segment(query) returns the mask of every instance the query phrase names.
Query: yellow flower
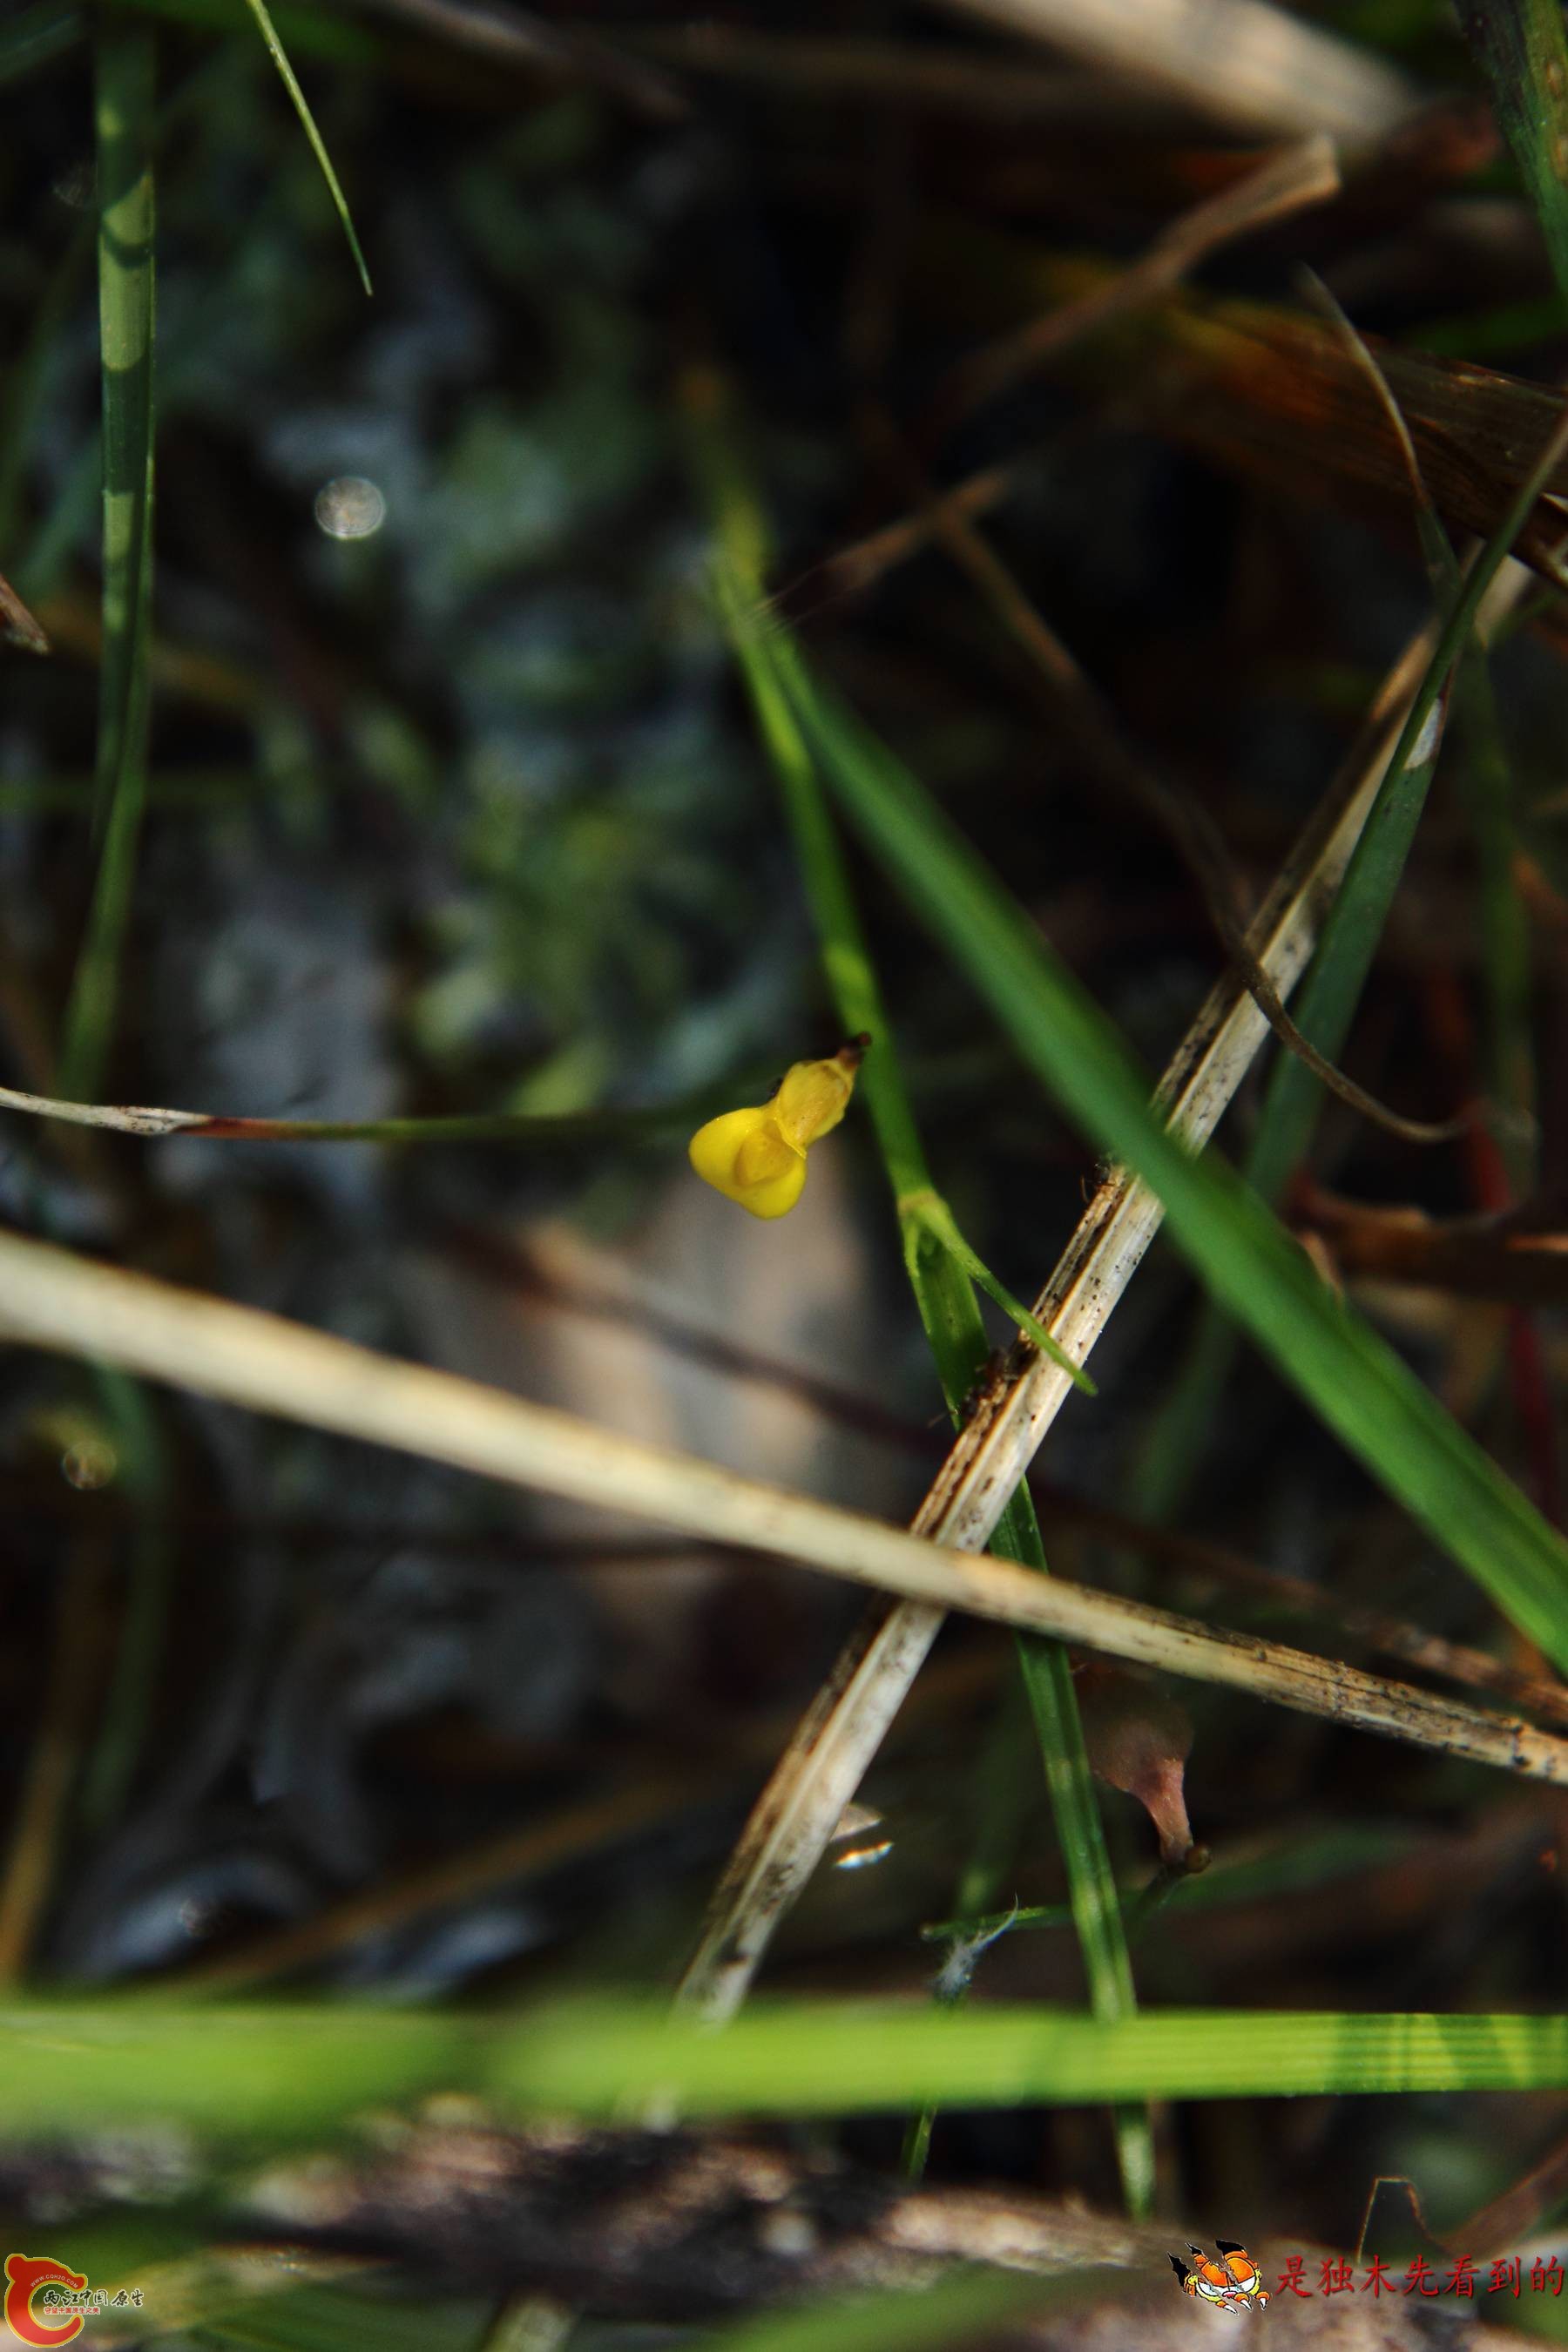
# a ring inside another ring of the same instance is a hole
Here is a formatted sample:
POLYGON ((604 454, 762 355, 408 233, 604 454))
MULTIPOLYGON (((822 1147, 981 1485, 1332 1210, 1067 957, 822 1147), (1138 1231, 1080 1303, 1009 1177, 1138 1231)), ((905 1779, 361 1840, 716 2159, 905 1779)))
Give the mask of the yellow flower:
POLYGON ((704 1124, 688 1148, 692 1167, 704 1181, 758 1217, 770 1219, 784 1215, 795 1204, 804 1185, 807 1148, 837 1126, 845 1114, 868 1038, 859 1038, 844 1046, 834 1057, 792 1065, 769 1104, 726 1112, 704 1124))

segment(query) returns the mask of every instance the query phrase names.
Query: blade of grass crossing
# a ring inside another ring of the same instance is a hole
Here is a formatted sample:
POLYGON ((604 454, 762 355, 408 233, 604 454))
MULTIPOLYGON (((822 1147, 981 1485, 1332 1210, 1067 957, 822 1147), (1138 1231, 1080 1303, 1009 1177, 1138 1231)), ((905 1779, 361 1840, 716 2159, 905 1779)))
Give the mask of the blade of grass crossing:
MULTIPOLYGON (((967 1269, 916 1204, 935 1195, 838 836, 811 755, 763 640, 744 622, 763 593, 763 527, 761 513, 714 415, 712 394, 703 384, 704 431, 697 437, 721 543, 720 600, 783 799, 830 988, 846 1034, 872 1037, 860 1077, 900 1223, 908 1274, 955 1426, 961 1425, 965 1399, 988 1357, 986 1336, 967 1269)), ((1067 1654, 1060 1643, 1020 1638, 1017 1648, 1065 1864, 1093 2013, 1108 2021, 1131 2013, 1136 1999, 1113 1874, 1092 1784, 1067 1654)), ((1121 2110, 1113 2119, 1125 2192, 1131 2211, 1147 2212, 1153 2192, 1153 2139, 1144 2114, 1121 2110)), ((1012 1496, 992 1539, 991 1549, 1045 1574, 1047 1564, 1032 1502, 1022 1486, 1012 1496)), ((923 2166, 932 2117, 929 2109, 913 2122, 905 2164, 917 2177, 923 2166)))
POLYGON ((1568 2084, 1568 2016, 1159 2010, 1106 2024, 1050 2008, 976 2007, 962 2011, 825 2001, 784 2009, 758 2003, 719 2035, 664 2017, 591 2009, 581 2021, 564 2014, 552 2032, 546 2018, 495 2044, 487 2073, 492 2089, 538 2108, 619 2112, 648 2091, 675 2092, 683 2114, 896 2110, 912 2089, 943 2103, 1012 2107, 1038 2099, 1050 2105, 1096 2104, 1106 2098, 1383 2094, 1441 2087, 1513 2089, 1568 2084), (808 2046, 802 2028, 810 2018, 820 2038, 808 2046))
POLYGON ((339 2127, 353 2109, 464 2089, 485 2096, 500 2113, 625 2116, 672 2097, 685 2115, 842 2114, 899 2110, 912 2096, 973 2107, 1081 2105, 1151 2097, 1213 2098, 1544 2089, 1568 2087, 1568 2016, 1162 2010, 1104 2025, 1077 2011, 990 2005, 959 2012, 868 2003, 757 2004, 721 2033, 647 2008, 582 2002, 516 2015, 392 2010, 347 2003, 204 2006, 196 2038, 188 2007, 163 1994, 110 2000, 15 2001, 0 2011, 9 2134, 100 2131, 120 2118, 166 2118, 232 2138, 339 2127))
POLYGON ((345 196, 310 109, 277 33, 265 0, 246 0, 264 42, 292 103, 321 173, 341 223, 366 297, 374 293, 369 272, 345 196))
POLYGON ((153 179, 154 47, 153 34, 133 20, 105 12, 97 26, 95 101, 100 205, 99 262, 102 375, 103 627, 97 769, 100 860, 66 1017, 59 1084, 66 1094, 92 1094, 111 1042, 121 952, 129 916, 144 794, 149 695, 153 466, 154 195, 153 179))
POLYGON ((1560 0, 1461 0, 1458 11, 1468 41, 1490 83, 1500 125, 1518 163, 1537 211, 1559 288, 1568 295, 1568 43, 1560 0))
MULTIPOLYGON (((1099 1145, 1138 1171, 1163 1202, 1173 1234, 1205 1282, 1352 1452, 1561 1668, 1568 1665, 1568 1547, 1381 1339, 1333 1297, 1257 1195, 1216 1159, 1192 1160, 1149 1110, 1148 1084, 1121 1039, 1000 884, 881 741, 815 687, 793 647, 774 651, 807 740, 873 850, 992 1009, 1045 1087, 1099 1145)), ((1391 772, 1399 778, 1468 623, 1481 564, 1477 566, 1395 750, 1391 772)))

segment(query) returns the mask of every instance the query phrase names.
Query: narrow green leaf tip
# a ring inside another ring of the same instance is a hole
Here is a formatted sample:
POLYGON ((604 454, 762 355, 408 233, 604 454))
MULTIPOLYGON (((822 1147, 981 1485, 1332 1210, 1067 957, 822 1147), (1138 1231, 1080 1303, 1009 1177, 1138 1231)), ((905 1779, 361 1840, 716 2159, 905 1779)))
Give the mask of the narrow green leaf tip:
POLYGON ((308 102, 279 39, 264 0, 246 0, 291 100, 323 176, 347 239, 366 297, 373 296, 372 281, 345 196, 308 102))

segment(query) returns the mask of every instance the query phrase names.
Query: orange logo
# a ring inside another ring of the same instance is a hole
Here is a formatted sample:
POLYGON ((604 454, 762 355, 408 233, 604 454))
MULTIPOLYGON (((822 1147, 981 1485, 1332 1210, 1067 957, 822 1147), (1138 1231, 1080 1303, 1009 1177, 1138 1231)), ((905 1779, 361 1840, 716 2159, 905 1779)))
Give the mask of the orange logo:
POLYGON ((3 2264, 7 2284, 4 2307, 5 2319, 13 2335, 23 2344, 37 2347, 62 2346, 73 2340, 84 2327, 84 2312, 79 2307, 61 2309, 58 2317, 45 2317, 33 2311, 33 2298, 45 2285, 68 2289, 73 2299, 86 2295, 88 2278, 52 2258, 11 2253, 3 2264))
POLYGON ((1265 2306, 1271 2299, 1251 2258, 1237 2242, 1215 2241, 1218 2261, 1206 2256, 1202 2249, 1188 2242, 1188 2252, 1197 2259, 1191 2266, 1173 2255, 1168 2257, 1184 2293, 1233 2312, 1265 2306))

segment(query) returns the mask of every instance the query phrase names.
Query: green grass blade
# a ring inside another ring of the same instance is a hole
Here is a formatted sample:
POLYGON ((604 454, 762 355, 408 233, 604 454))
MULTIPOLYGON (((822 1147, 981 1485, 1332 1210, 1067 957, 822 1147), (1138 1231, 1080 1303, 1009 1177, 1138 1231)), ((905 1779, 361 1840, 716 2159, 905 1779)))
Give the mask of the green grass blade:
MULTIPOLYGON (((784 803, 829 984, 845 1033, 872 1037, 859 1076, 901 1228, 907 1270, 955 1427, 962 1423, 964 1400, 986 1360, 989 1344, 971 1282, 1001 1291, 959 1234, 931 1180, 839 838, 811 754, 772 658, 769 643, 746 624, 763 590, 764 531, 761 512, 724 435, 705 410, 697 447, 722 548, 719 581, 721 605, 784 803)), ((1066 1653, 1058 1643, 1021 1639, 1017 1647, 1063 1856, 1093 2012, 1109 2021, 1136 2008, 1131 1962, 1066 1653)), ((1133 2213, 1147 2211, 1153 2189, 1153 2146, 1146 2116, 1122 2113, 1114 2119, 1125 2191, 1133 2213)), ((1037 1520, 1026 1487, 1010 1498, 989 1547, 1000 1555, 1047 1573, 1037 1520)), ((917 2120, 910 2147, 910 2168, 919 2172, 930 2130, 930 2111, 917 2120)), ((998 1302, 1039 1335, 1054 1356, 1063 1353, 1007 1293, 998 1302)))
POLYGON ((1520 167, 1538 215, 1560 290, 1568 296, 1568 188, 1563 176, 1568 152, 1568 47, 1561 0, 1460 0, 1458 11, 1468 44, 1488 77, 1500 125, 1520 167))
POLYGON ((634 2098, 674 2091, 683 2113, 839 2113, 900 2106, 911 2092, 955 2105, 1079 2105, 1111 2100, 1409 2092, 1428 2088, 1511 2089, 1568 2085, 1568 2017, 1268 2012, 1214 2010, 1143 2011, 1112 2024, 1045 2008, 977 2007, 961 2011, 858 2004, 749 2009, 720 2035, 621 2011, 592 2011, 566 2032, 518 2033, 494 2043, 489 2086, 535 2109, 626 2113, 634 2098))
POLYGON ((1193 1160, 1149 1109, 1149 1085, 1121 1037, 987 867, 880 740, 816 689, 793 652, 787 674, 792 700, 826 772, 876 854, 984 998, 1048 1092, 1096 1143, 1135 1170, 1162 1201, 1173 1236, 1208 1288, 1375 1477, 1560 1667, 1568 1668, 1568 1546, 1441 1406, 1393 1349, 1330 1291, 1261 1201, 1215 1156, 1193 1160))
POLYGON ((96 777, 101 849, 88 923, 66 1015, 59 1084, 68 1096, 94 1093, 111 1043, 121 947, 129 918, 144 795, 149 698, 153 465, 154 202, 153 173, 154 43, 147 28, 106 12, 96 29, 96 101, 100 203, 99 260, 102 373, 103 627, 96 777))
POLYGON ((1519 845, 1514 783, 1485 656, 1478 650, 1464 664, 1456 691, 1464 744, 1456 771, 1475 840, 1478 892, 1477 911, 1486 1024, 1484 1064, 1487 1090, 1499 1108, 1498 1139, 1516 1195, 1527 1198, 1536 1180, 1536 1076, 1532 1026, 1531 923, 1517 883, 1519 845))
MULTIPOLYGON (((295 55, 308 55, 336 63, 372 67, 386 63, 391 47, 374 29, 315 5, 299 5, 299 0, 279 0, 271 11, 274 27, 295 55)), ((235 0, 111 0, 116 6, 197 29, 226 34, 235 30, 235 0)))
POLYGON ((341 223, 367 298, 373 294, 372 281, 345 195, 308 102, 277 33, 265 0, 247 0, 272 60, 291 100, 325 182, 341 223))
POLYGON ((0 2078, 5 2082, 5 2132, 18 2138, 99 2132, 123 2119, 180 2122, 226 2140, 297 2135, 342 2126, 363 2108, 444 2090, 481 2094, 505 2114, 621 2116, 673 2100, 684 2114, 826 2115, 901 2110, 913 2099, 978 2108, 1184 2099, 1568 2088, 1568 2016, 1160 2010, 1104 2025, 1079 2011, 986 2005, 958 2011, 900 2004, 811 2002, 752 2006, 720 2033, 641 2005, 580 2003, 499 2015, 322 2003, 203 2006, 197 2031, 188 2007, 161 1996, 103 2000, 14 2002, 0 2010, 0 2078))

